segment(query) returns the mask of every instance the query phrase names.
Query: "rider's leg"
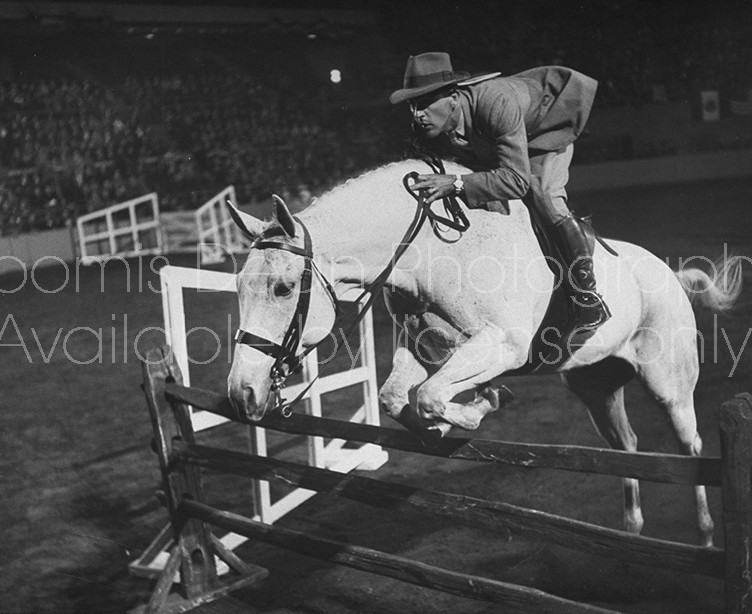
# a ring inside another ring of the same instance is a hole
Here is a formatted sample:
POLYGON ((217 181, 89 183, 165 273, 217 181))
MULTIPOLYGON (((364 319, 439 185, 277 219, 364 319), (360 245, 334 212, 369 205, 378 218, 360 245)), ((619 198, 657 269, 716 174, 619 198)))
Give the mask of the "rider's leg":
POLYGON ((593 268, 592 252, 587 238, 578 221, 570 214, 553 227, 553 237, 561 253, 568 271, 568 283, 573 292, 573 299, 578 317, 578 326, 584 328, 596 328, 609 319, 611 314, 603 299, 596 291, 596 283, 593 268))
POLYGON ((580 225, 572 215, 567 205, 566 185, 573 151, 571 144, 564 149, 554 152, 542 152, 538 155, 531 155, 531 189, 525 200, 526 204, 535 208, 550 231, 558 249, 561 253, 567 273, 567 282, 572 294, 578 321, 578 328, 596 328, 610 318, 610 312, 597 291, 593 267, 592 251, 588 240, 580 225))
POLYGON ((530 198, 525 199, 526 205, 534 207, 541 217, 544 224, 549 228, 554 227, 571 214, 567 204, 566 184, 569 178, 569 168, 574 148, 570 145, 562 150, 551 152, 530 152, 531 182, 530 198))

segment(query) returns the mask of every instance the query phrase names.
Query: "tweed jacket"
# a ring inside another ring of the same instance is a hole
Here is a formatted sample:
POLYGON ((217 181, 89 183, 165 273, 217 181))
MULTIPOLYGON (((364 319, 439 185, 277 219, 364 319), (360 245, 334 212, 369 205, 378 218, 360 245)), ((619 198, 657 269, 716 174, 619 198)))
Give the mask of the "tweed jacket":
POLYGON ((574 70, 558 66, 536 68, 508 77, 494 77, 458 87, 461 117, 457 130, 440 136, 425 144, 444 157, 452 157, 476 171, 463 177, 465 185, 465 196, 470 208, 490 201, 522 198, 528 191, 530 179, 530 156, 561 150, 573 142, 583 130, 591 109, 597 87, 595 80, 574 70))

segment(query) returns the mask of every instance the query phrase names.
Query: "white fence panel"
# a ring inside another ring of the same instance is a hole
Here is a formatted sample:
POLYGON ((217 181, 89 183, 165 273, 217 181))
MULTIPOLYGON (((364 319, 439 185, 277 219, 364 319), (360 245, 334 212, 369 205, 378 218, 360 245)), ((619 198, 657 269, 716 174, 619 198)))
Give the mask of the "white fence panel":
POLYGON ((160 229, 158 195, 154 192, 77 218, 77 225, 79 245, 79 252, 82 263, 89 264, 117 256, 127 257, 162 253, 162 238, 160 229))
POLYGON ((197 236, 201 254, 201 263, 208 264, 223 262, 228 254, 242 251, 248 248, 247 241, 230 217, 226 203, 228 199, 232 204, 238 206, 234 186, 228 186, 196 210, 195 217, 197 236))
MULTIPOLYGON (((236 292, 236 274, 167 265, 160 270, 165 333, 186 385, 190 385, 190 364, 186 335, 187 329, 182 289, 195 289, 206 291, 236 292)), ((350 421, 378 425, 380 421, 377 393, 376 366, 372 315, 370 310, 360 322, 360 348, 353 348, 353 355, 360 356, 360 365, 349 370, 322 375, 304 396, 309 412, 317 417, 322 415, 322 395, 344 387, 360 384, 363 404, 352 412, 350 421)), ((332 440, 327 445, 321 437, 308 437, 308 463, 313 466, 345 473, 355 469, 376 470, 388 460, 388 453, 380 446, 372 444, 344 448, 346 441, 332 440)), ((254 519, 267 523, 274 523, 314 495, 314 491, 298 488, 273 502, 268 481, 253 480, 254 496, 254 519)), ((285 396, 289 399, 295 398, 318 373, 318 357, 315 349, 309 355, 303 364, 303 382, 285 387, 285 396)), ((194 430, 198 432, 228 422, 225 418, 203 411, 193 411, 192 416, 194 430)), ((250 426, 249 452, 263 456, 269 455, 265 429, 250 426)), ((162 552, 147 566, 140 566, 138 561, 131 564, 131 570, 140 575, 155 576, 167 560, 167 552, 162 552)), ((228 534, 220 539, 228 548, 232 549, 247 541, 244 537, 234 534, 228 534)), ((148 550, 154 550, 156 542, 168 540, 168 533, 163 531, 148 550)), ((355 302, 360 293, 342 297, 342 302, 355 302)), ((218 569, 222 574, 227 571, 226 565, 218 560, 218 569)))

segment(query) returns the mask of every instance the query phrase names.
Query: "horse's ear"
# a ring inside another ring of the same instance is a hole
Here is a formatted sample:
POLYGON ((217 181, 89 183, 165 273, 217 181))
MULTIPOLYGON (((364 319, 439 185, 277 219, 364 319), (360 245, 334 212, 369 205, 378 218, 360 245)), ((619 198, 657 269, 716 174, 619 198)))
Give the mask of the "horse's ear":
POLYGON ((250 239, 253 240, 262 232, 263 222, 253 216, 243 212, 237 208, 227 198, 226 202, 230 215, 243 234, 250 239))
POLYGON ((272 196, 275 203, 275 217, 289 238, 294 238, 296 234, 296 231, 294 219, 288 207, 284 201, 280 196, 273 194, 272 196))

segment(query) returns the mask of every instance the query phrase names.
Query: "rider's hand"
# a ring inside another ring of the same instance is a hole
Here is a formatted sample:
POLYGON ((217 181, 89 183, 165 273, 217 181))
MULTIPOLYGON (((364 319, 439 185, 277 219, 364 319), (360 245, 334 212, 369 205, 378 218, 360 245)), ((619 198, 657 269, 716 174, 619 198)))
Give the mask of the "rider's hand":
POLYGON ((454 184, 455 178, 453 175, 439 174, 428 174, 426 175, 419 175, 416 180, 411 186, 412 189, 417 191, 422 189, 426 190, 426 194, 425 203, 430 205, 433 202, 444 197, 455 194, 455 189, 454 184))

